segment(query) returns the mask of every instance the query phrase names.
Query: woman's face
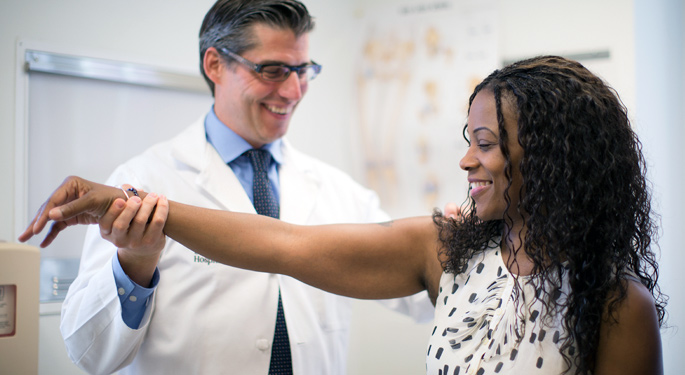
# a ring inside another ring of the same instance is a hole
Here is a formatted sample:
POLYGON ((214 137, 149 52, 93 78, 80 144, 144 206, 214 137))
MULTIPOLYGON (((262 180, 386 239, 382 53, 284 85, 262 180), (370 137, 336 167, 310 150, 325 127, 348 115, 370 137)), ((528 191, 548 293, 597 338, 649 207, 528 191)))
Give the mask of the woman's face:
MULTIPOLYGON (((490 91, 482 90, 477 94, 472 103, 469 111, 467 131, 470 144, 467 152, 460 162, 460 167, 468 173, 468 179, 470 186, 470 195, 476 203, 476 216, 483 221, 503 219, 507 205, 505 198, 505 192, 509 182, 505 174, 506 159, 500 148, 500 138, 494 94, 490 91)), ((512 184, 508 192, 510 202, 509 216, 516 221, 522 218, 517 209, 522 183, 519 167, 524 151, 517 141, 517 119, 508 102, 503 95, 502 108, 507 136, 506 144, 509 150, 513 169, 512 184)))

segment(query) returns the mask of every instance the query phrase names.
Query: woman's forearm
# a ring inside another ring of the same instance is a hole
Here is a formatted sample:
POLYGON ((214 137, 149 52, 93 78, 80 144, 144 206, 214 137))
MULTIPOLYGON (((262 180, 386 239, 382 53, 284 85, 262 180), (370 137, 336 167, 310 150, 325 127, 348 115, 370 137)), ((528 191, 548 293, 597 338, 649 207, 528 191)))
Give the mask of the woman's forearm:
POLYGON ((272 273, 283 273, 283 269, 279 266, 281 259, 285 257, 283 240, 288 238, 289 224, 269 217, 251 214, 229 212, 211 209, 206 209, 169 201, 169 212, 164 230, 166 235, 196 252, 213 260, 236 267, 272 273), (280 243, 276 242, 276 238, 280 238, 280 243))
POLYGON ((305 226, 292 225, 266 216, 205 209, 170 201, 165 233, 178 242, 206 257, 231 266, 264 272, 286 274, 311 285, 334 293, 359 298, 390 298, 413 294, 425 288, 423 281, 424 250, 434 234, 432 222, 429 217, 408 219, 382 224, 352 224, 305 226))

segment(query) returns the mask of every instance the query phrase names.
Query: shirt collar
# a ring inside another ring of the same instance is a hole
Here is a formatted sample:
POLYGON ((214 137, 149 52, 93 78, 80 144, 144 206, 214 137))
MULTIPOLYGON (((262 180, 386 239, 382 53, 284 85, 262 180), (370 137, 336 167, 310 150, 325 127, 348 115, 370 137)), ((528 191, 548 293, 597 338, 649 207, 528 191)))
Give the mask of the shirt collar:
MULTIPOLYGON (((246 151, 253 148, 250 144, 226 125, 219 120, 214 111, 214 105, 207 115, 205 119, 205 127, 207 139, 217 151, 225 163, 230 163, 240 156, 246 151)), ((261 148, 270 152, 276 163, 280 165, 283 159, 282 147, 283 142, 281 138, 271 143, 265 145, 261 148)))

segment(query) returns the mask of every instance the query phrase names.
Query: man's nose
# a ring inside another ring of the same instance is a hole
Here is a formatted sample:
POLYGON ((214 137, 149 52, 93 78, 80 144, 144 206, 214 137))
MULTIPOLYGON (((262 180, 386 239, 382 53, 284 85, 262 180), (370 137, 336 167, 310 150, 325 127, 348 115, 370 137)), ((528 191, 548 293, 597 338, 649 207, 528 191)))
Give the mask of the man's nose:
POLYGON ((279 93, 281 96, 291 100, 298 100, 302 98, 306 89, 307 82, 304 80, 304 84, 297 72, 292 72, 281 84, 279 88, 279 93))

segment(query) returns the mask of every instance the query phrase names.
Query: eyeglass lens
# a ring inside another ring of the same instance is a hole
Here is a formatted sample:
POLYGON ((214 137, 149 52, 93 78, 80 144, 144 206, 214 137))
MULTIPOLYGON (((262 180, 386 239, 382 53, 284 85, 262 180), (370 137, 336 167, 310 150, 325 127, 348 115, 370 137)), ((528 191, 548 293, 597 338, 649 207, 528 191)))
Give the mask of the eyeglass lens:
MULTIPOLYGON (((278 81, 284 81, 289 75, 291 71, 288 67, 275 65, 273 66, 264 66, 261 71, 261 75, 265 80, 278 81)), ((308 81, 317 76, 316 67, 312 66, 307 66, 300 69, 297 73, 300 79, 308 81)))

